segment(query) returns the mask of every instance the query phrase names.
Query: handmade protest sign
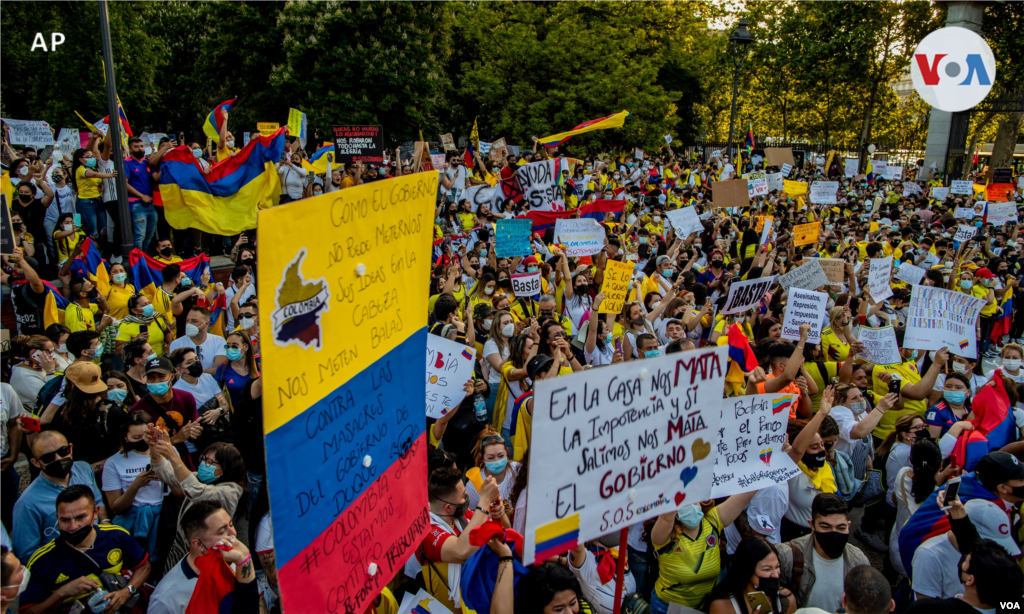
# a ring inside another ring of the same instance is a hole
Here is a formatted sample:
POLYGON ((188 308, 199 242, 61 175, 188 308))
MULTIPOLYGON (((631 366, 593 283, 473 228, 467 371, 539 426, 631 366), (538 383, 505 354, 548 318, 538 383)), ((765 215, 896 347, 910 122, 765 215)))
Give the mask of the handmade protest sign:
POLYGON ((1006 202, 1009 200, 1014 189, 1012 183, 992 183, 986 187, 986 197, 989 202, 1006 202))
POLYGON ((273 134, 280 127, 279 123, 273 122, 257 122, 257 130, 260 132, 261 136, 269 136, 273 134))
POLYGON ((562 187, 557 184, 558 178, 562 170, 567 170, 567 162, 561 158, 528 163, 518 168, 518 176, 528 210, 541 211, 559 211, 564 210, 563 193, 562 187))
POLYGON ((989 202, 987 210, 988 217, 987 221, 997 226, 1005 224, 1009 222, 1016 222, 1018 218, 1016 206, 1016 202, 989 202))
POLYGON ((844 160, 844 177, 849 178, 855 177, 859 171, 859 159, 855 158, 848 158, 844 160))
POLYGON ((917 194, 922 194, 923 190, 921 186, 917 183, 913 182, 905 182, 903 185, 903 196, 906 197, 911 196, 917 194))
POLYGON ((914 285, 918 285, 926 274, 926 270, 908 262, 904 262, 899 267, 894 276, 894 280, 902 281, 914 285))
POLYGON ((753 197, 767 195, 769 191, 766 173, 762 171, 750 172, 747 176, 748 188, 748 196, 753 197))
POLYGON ((867 261, 869 265, 868 274, 868 285, 869 291, 872 297, 876 302, 881 301, 892 296, 893 294, 890 281, 892 272, 893 257, 889 256, 882 258, 873 258, 867 261))
POLYGON ((579 544, 710 497, 714 470, 728 347, 722 347, 624 363, 604 369, 584 371, 553 379, 539 379, 535 386, 531 454, 523 562, 533 563, 569 551, 579 544))
POLYGON ((984 200, 976 200, 973 207, 975 216, 980 217, 985 215, 988 206, 988 202, 984 200))
POLYGON ((73 129, 62 128, 59 133, 54 146, 54 155, 59 160, 67 156, 67 159, 70 159, 76 149, 80 148, 80 144, 78 131, 73 129))
POLYGON ((635 148, 634 153, 634 158, 637 160, 643 160, 644 156, 644 150, 637 148, 635 148))
POLYGON ((441 140, 445 151, 457 151, 452 134, 448 133, 449 134, 441 134, 441 140))
POLYGON ((973 218, 975 214, 973 207, 956 207, 954 214, 955 219, 969 219, 973 218))
MULTIPOLYGON (((471 208, 474 213, 478 212, 481 205, 487 205, 489 209, 493 212, 499 211, 504 198, 503 192, 500 186, 477 185, 466 188, 462 193, 461 198, 470 200, 471 208)), ((443 156, 442 154, 441 168, 443 168, 443 156)))
POLYGON ((479 153, 483 156, 488 155, 492 147, 492 143, 488 142, 480 141, 478 142, 479 148, 479 153))
POLYGON ((18 120, 3 118, 1 121, 9 127, 8 142, 12 144, 43 146, 49 146, 54 144, 54 136, 48 123, 44 121, 18 120))
POLYGON ((734 179, 732 180, 717 182, 712 182, 711 186, 712 192, 712 206, 717 208, 734 207, 745 207, 750 205, 748 193, 747 180, 743 179, 734 179))
POLYGON ((891 181, 896 180, 901 180, 903 172, 903 166, 897 166, 887 165, 881 170, 881 178, 891 181))
POLYGON ((16 246, 11 219, 11 212, 7 200, 7 195, 0 195, 0 254, 5 255, 12 255, 16 246))
POLYGON ((842 284, 845 278, 845 269, 846 261, 838 258, 817 258, 813 259, 818 262, 830 283, 835 285, 842 284))
POLYGON ((532 219, 501 219, 496 223, 495 238, 495 255, 499 258, 503 258, 529 255, 533 252, 530 240, 532 225, 532 219))
POLYGON ((884 365, 902 364, 902 360, 894 328, 890 326, 878 328, 871 328, 867 326, 860 327, 858 340, 864 345, 864 351, 857 354, 857 358, 862 358, 871 364, 884 365))
POLYGON ((555 227, 556 242, 566 245, 565 252, 568 257, 588 256, 601 252, 604 248, 606 233, 604 225, 591 218, 581 218, 579 219, 557 219, 555 227))
POLYGON ((439 335, 427 335, 426 360, 426 418, 438 419, 459 406, 466 395, 463 387, 467 381, 473 378, 476 349, 450 340, 439 335))
POLYGON ((782 329, 782 338, 798 341, 800 337, 799 326, 805 323, 809 324, 808 341, 812 343, 820 343, 822 326, 822 322, 826 317, 826 307, 829 294, 793 287, 788 292, 788 299, 782 329))
POLYGON ((991 184, 1010 184, 1012 180, 1013 168, 1011 167, 1000 167, 992 170, 992 180, 991 184))
POLYGON ((488 155, 491 160, 497 162, 504 162, 508 155, 508 149, 504 138, 500 138, 492 142, 488 155))
POLYGON ((534 296, 540 294, 541 287, 541 283, 540 279, 541 275, 540 271, 537 272, 514 275, 510 277, 512 289, 515 296, 534 296))
POLYGON ((977 358, 977 343, 975 326, 985 301, 972 295, 928 286, 913 286, 909 308, 904 341, 904 347, 928 350, 936 350, 947 347, 951 353, 973 359, 977 358))
POLYGON ((946 187, 931 187, 931 196, 936 199, 941 201, 948 197, 950 192, 950 188, 946 187))
POLYGON ((830 283, 829 280, 817 258, 811 258, 804 264, 799 267, 788 272, 778 278, 779 283, 783 290, 788 292, 792 287, 810 290, 815 290, 830 283))
POLYGON ((772 173, 766 175, 767 182, 769 191, 781 192, 784 188, 784 181, 782 173, 772 173))
POLYGON ((795 196, 802 195, 807 193, 808 183, 799 181, 784 180, 784 192, 789 196, 795 196))
POLYGON ((427 295, 415 290, 430 273, 433 211, 439 174, 420 173, 359 186, 259 211, 258 238, 267 260, 258 270, 263 377, 266 480, 271 506, 278 517, 289 519, 275 528, 277 565, 283 609, 290 612, 363 611, 402 567, 431 527, 426 507, 427 449, 424 415, 418 412, 427 392, 422 368, 427 341, 427 295), (371 561, 379 568, 376 574, 366 573, 371 561))
POLYGON ((634 268, 634 263, 630 261, 623 262, 607 260, 601 291, 605 294, 605 299, 600 303, 599 313, 609 313, 620 314, 628 294, 628 289, 634 268))
POLYGON ((358 162, 371 163, 383 163, 384 142, 382 126, 332 126, 335 149, 335 160, 340 163, 349 164, 358 162))
POLYGON ((667 144, 671 144, 671 143, 673 140, 670 134, 665 134, 663 138, 667 144))
POLYGON ((839 187, 839 182, 835 181, 813 181, 810 187, 810 202, 816 204, 837 204, 836 194, 839 187))
POLYGON ((768 223, 765 224, 761 232, 759 243, 760 245, 764 245, 769 242, 774 231, 773 218, 769 217, 768 219, 768 223))
MULTIPOLYGON (((784 165, 795 166, 795 161, 793 155, 792 148, 788 147, 777 148, 775 147, 765 147, 766 166, 784 167, 784 165)), ((783 170, 783 174, 788 176, 788 171, 783 170)))
POLYGON ((792 169, 792 164, 783 164, 780 169, 780 173, 779 174, 783 177, 788 177, 792 169))
POLYGON ((813 223, 802 224, 794 226, 793 239, 793 245, 798 247, 803 245, 816 243, 818 240, 821 222, 811 222, 813 223))
POLYGON ((689 206, 678 209, 674 209, 666 212, 666 216, 671 224, 676 236, 684 239, 694 233, 701 233, 704 229, 695 207, 689 206))
POLYGON ((783 451, 791 406, 800 403, 800 396, 795 394, 771 393, 730 398, 722 400, 718 442, 715 451, 714 477, 712 486, 711 497, 718 498, 765 488, 777 484, 784 484, 791 478, 799 474, 800 470, 787 453, 783 451))
POLYGON ((974 225, 959 224, 957 231, 954 237, 954 241, 958 243, 963 243, 973 239, 978 230, 974 225))
POLYGON ((973 194, 973 181, 969 180, 951 180, 950 193, 953 194, 969 195, 973 194))
POLYGON ((736 281, 732 282, 726 302, 720 313, 726 315, 744 312, 758 305, 774 282, 775 275, 765 278, 759 278, 743 281, 736 281))

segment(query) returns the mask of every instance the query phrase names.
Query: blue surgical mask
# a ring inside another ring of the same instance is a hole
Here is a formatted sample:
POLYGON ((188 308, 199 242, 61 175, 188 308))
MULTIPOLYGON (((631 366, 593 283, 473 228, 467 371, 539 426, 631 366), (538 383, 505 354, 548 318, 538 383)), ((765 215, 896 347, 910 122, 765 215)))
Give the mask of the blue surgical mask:
POLYGON ((125 273, 117 273, 119 274, 114 274, 112 277, 113 281, 117 283, 123 283, 125 282, 127 277, 125 273))
POLYGON ((211 484, 216 481, 217 477, 215 474, 216 468, 203 461, 198 468, 196 477, 201 482, 205 484, 211 484))
POLYGON ((967 393, 964 391, 950 391, 948 390, 943 392, 943 397, 946 402, 956 405, 961 405, 965 402, 967 393))
POLYGON ((660 351, 658 350, 649 350, 644 353, 644 357, 647 358, 654 358, 660 356, 660 351))
POLYGON ((919 352, 915 349, 910 356, 908 360, 912 361, 916 361, 917 360, 919 356, 919 352))
POLYGON ((983 226, 983 222, 981 221, 977 221, 975 222, 974 223, 975 227, 980 228, 983 226))
POLYGON ((503 472, 506 467, 508 463, 508 457, 501 459, 497 461, 485 463, 485 466, 488 472, 492 474, 499 474, 503 472))
POLYGON ((115 388, 107 391, 107 396, 108 400, 118 403, 123 403, 127 396, 127 390, 119 389, 115 388))
POLYGON ((665 268, 667 269, 663 269, 662 274, 665 277, 669 277, 674 274, 674 269, 670 268, 665 268))
POLYGON ((93 352, 93 357, 98 359, 102 356, 103 352, 103 347, 101 344, 100 346, 96 348, 93 352))
POLYGON ((677 517, 684 526, 690 529, 698 528, 704 515, 699 504, 691 504, 677 511, 677 517))
POLYGON ((147 385, 147 390, 155 396, 162 396, 167 393, 170 388, 170 381, 163 381, 165 382, 149 383, 147 385))
POLYGON ((155 307, 151 304, 143 307, 142 312, 144 317, 152 317, 155 312, 155 307))
POLYGON ((610 345, 613 341, 613 333, 610 332, 606 335, 605 339, 605 343, 610 345))
POLYGON ((962 289, 966 290, 970 290, 972 286, 972 282, 969 280, 961 280, 960 284, 962 289))
POLYGON ((647 242, 647 238, 645 237, 640 237, 639 239, 639 243, 642 244, 646 244, 647 242))
POLYGON ((238 348, 232 348, 234 347, 226 349, 226 355, 229 361, 234 361, 239 360, 242 356, 242 350, 238 348))
POLYGON ((538 271, 538 268, 534 267, 528 267, 527 270, 528 273, 533 273, 538 271))
POLYGON ((201 149, 195 148, 197 149, 192 149, 192 152, 195 158, 201 158, 203 153, 201 149))
POLYGON ((191 286, 192 282, 192 280, 188 277, 183 277, 180 283, 183 287, 187 287, 191 286))
POLYGON ((85 166, 90 169, 95 168, 97 163, 96 158, 88 158, 86 159, 85 160, 85 166))

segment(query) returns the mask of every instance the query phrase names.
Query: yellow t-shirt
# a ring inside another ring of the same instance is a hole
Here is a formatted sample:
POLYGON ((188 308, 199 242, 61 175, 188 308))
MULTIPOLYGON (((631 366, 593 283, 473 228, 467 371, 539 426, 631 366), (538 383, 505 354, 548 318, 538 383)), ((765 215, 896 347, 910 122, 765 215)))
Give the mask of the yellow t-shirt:
POLYGON ((115 320, 122 320, 129 315, 128 302, 130 298, 136 294, 134 286, 126 283, 124 288, 111 284, 107 299, 109 313, 115 320))
POLYGON ((841 341, 831 327, 823 329, 821 336, 821 350, 826 359, 831 361, 842 362, 846 360, 850 350, 849 344, 841 341))
MULTIPOLYGON (((160 327, 156 320, 155 320, 146 327, 149 334, 148 338, 148 342, 157 356, 164 356, 164 332, 160 327)), ((120 324, 116 338, 116 341, 120 341, 127 342, 141 334, 141 324, 129 323, 124 322, 120 324)))
MULTIPOLYGON (((922 379, 918 372, 916 362, 912 361, 907 361, 897 365, 890 365, 886 366, 876 365, 872 373, 872 389, 877 400, 888 394, 888 384, 884 383, 878 379, 877 374, 882 372, 899 374, 902 379, 901 389, 906 386, 915 384, 922 379)), ((873 436, 883 439, 893 431, 896 421, 901 415, 912 412, 924 417, 927 406, 927 400, 911 400, 903 398, 904 410, 887 410, 873 431, 873 436)))
POLYGON ((476 223, 475 218, 475 214, 471 213, 463 212, 458 212, 457 215, 460 221, 461 227, 463 231, 468 231, 475 227, 476 223))
POLYGON ((172 254, 171 258, 165 258, 161 256, 154 257, 154 260, 161 263, 165 265, 183 262, 183 260, 181 257, 172 254))
POLYGON ((171 325, 172 331, 175 327, 175 321, 171 303, 173 297, 161 288, 158 288, 153 303, 156 313, 162 314, 171 325))
POLYGON ((240 150, 237 148, 228 148, 226 147, 222 149, 220 148, 217 149, 217 160, 218 162, 230 157, 234 153, 236 153, 240 150))
MULTIPOLYGON (((75 233, 63 238, 59 238, 53 237, 53 241, 58 253, 58 262, 62 265, 70 257, 78 243, 88 237, 82 230, 75 233)), ((54 230, 54 235, 65 230, 59 227, 54 230)))
MULTIPOLYGON (((977 283, 972 287, 970 294, 975 297, 985 301, 991 288, 977 283)), ((981 311, 981 315, 985 317, 990 317, 996 314, 999 304, 998 306, 998 299, 996 302, 990 305, 985 305, 981 311)))
POLYGON ((81 165, 76 172, 76 184, 79 199, 95 199, 101 197, 101 178, 86 178, 84 173, 88 170, 93 170, 81 165))
POLYGON ((841 363, 837 362, 828 361, 826 362, 809 362, 805 363, 804 368, 816 384, 818 392, 811 395, 812 407, 812 411, 817 413, 825 387, 828 385, 828 381, 822 378, 822 368, 829 379, 837 377, 841 367, 841 363))
POLYGON ((659 556, 660 573, 655 585, 657 596, 665 602, 681 604, 691 608, 698 608, 714 587, 721 569, 719 542, 723 527, 716 508, 712 508, 701 522, 700 533, 695 539, 683 534, 673 535, 668 543, 654 544, 655 550, 660 550, 672 543, 671 550, 659 556))
POLYGON ((343 189, 353 187, 355 184, 355 180, 351 176, 345 175, 342 180, 339 189, 343 189))
POLYGON ((69 328, 72 333, 85 330, 96 330, 95 321, 95 315, 98 311, 98 306, 90 303, 88 312, 76 303, 71 303, 65 310, 65 325, 69 328))

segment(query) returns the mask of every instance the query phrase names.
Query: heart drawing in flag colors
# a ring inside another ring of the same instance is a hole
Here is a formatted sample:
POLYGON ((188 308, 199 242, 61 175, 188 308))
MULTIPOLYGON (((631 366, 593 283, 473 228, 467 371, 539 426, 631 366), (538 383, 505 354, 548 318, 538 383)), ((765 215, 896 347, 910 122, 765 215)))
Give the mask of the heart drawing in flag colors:
POLYGON ((684 482, 684 486, 689 484, 696 476, 698 472, 698 468, 695 466, 690 466, 682 470, 680 474, 680 479, 684 482))
POLYGON ((435 365, 435 369, 439 369, 443 368, 444 364, 443 358, 442 354, 438 353, 435 365))
POLYGON ((674 499, 677 507, 685 500, 687 494, 683 493, 677 492, 674 499))
POLYGON ((770 465, 770 460, 773 450, 774 449, 770 448, 760 452, 759 456, 760 460, 766 464, 766 465, 770 465))

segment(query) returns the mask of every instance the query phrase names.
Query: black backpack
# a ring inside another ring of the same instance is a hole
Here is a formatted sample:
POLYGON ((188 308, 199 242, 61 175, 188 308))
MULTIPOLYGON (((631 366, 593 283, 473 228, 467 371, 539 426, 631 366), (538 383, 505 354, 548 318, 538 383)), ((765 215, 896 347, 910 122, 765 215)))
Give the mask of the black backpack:
POLYGON ((55 377, 46 382, 39 391, 36 398, 36 409, 37 415, 41 415, 45 410, 52 400, 59 392, 65 380, 62 372, 59 377, 55 377))

